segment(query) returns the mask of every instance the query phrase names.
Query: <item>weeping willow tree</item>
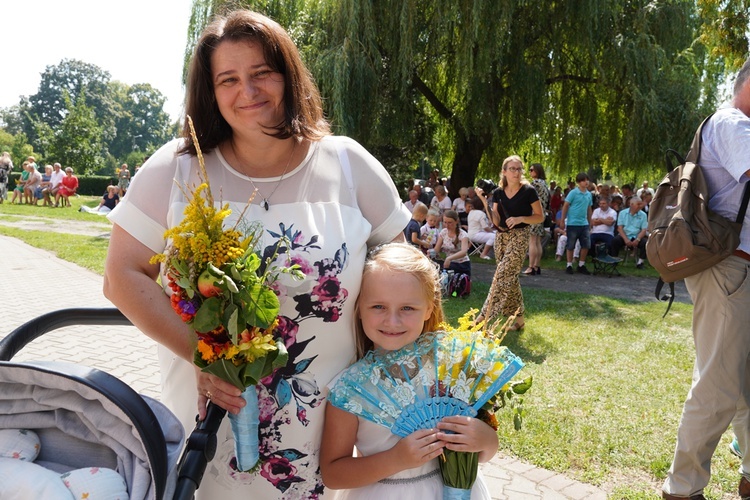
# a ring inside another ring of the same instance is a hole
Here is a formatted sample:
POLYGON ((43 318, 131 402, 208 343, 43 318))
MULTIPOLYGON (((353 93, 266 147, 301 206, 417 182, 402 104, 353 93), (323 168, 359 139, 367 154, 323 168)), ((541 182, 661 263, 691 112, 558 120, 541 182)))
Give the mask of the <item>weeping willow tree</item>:
MULTIPOLYGON (((212 13, 234 6, 250 7, 274 18, 289 29, 321 87, 327 112, 337 132, 352 136, 374 152, 386 165, 427 163, 451 174, 451 186, 472 185, 477 176, 497 176, 503 157, 518 153, 528 161, 538 161, 562 175, 591 170, 619 174, 621 178, 659 178, 664 149, 671 147, 685 151, 701 118, 716 106, 717 68, 699 37, 706 16, 716 16, 720 8, 698 10, 696 0, 568 0, 564 2, 540 2, 533 0, 344 0, 252 1, 194 0, 194 34, 212 13)), ((748 0, 723 0, 720 4, 743 2, 748 0)), ((698 0, 710 7, 716 1, 698 0)))
POLYGON ((657 166, 665 148, 683 146, 705 111, 700 107, 713 104, 701 84, 705 58, 702 46, 695 42, 700 27, 694 0, 668 2, 580 0, 557 2, 475 0, 463 2, 452 0, 343 0, 331 3, 323 18, 330 20, 328 48, 320 51, 316 67, 324 92, 330 96, 332 116, 354 137, 404 141, 410 131, 400 121, 426 118, 434 126, 436 142, 454 187, 473 184, 476 174, 497 174, 502 158, 517 152, 530 161, 540 161, 561 173, 573 173, 597 167, 605 171, 634 174, 648 172, 657 166))

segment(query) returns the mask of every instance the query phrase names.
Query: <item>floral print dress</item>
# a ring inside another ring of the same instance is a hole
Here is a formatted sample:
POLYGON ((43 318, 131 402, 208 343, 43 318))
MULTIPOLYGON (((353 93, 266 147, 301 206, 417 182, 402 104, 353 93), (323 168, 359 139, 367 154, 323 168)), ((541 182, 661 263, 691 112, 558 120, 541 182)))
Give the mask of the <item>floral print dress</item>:
MULTIPOLYGON (((300 282, 283 275, 276 286, 281 304, 281 329, 289 354, 289 364, 263 380, 258 388, 260 417, 260 468, 255 474, 236 471, 231 431, 226 418, 221 428, 216 458, 209 464, 196 497, 205 499, 326 498, 328 493, 320 478, 318 455, 324 415, 325 389, 334 376, 355 360, 354 303, 358 295, 367 247, 393 240, 411 219, 385 169, 357 143, 344 137, 328 137, 312 145, 305 160, 283 178, 252 179, 259 190, 243 219, 263 224, 263 248, 269 253, 283 234, 293 242, 288 255, 303 268, 307 278, 300 282), (259 204, 264 194, 272 193, 267 211, 259 204)), ((164 247, 163 230, 182 220, 185 201, 178 184, 197 182, 197 159, 185 156, 173 157, 178 145, 174 140, 153 155, 146 167, 132 181, 127 196, 108 217, 158 254, 164 247)), ((162 399, 190 432, 194 427, 197 397, 193 366, 160 347, 162 399)), ((232 213, 225 222, 233 225, 253 192, 251 180, 232 169, 216 149, 205 157, 214 196, 230 204, 232 213)))

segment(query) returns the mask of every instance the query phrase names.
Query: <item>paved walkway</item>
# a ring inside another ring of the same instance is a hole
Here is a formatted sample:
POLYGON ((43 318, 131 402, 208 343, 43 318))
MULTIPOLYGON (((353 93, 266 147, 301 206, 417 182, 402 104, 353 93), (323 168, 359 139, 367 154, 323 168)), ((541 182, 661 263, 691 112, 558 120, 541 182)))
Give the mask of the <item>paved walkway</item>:
MULTIPOLYGON (((101 292, 103 277, 53 256, 48 252, 34 248, 16 239, 0 236, 0 261, 2 265, 0 276, 0 295, 2 302, 0 309, 1 338, 25 322, 47 312, 68 307, 113 307, 101 292)), ((37 360, 58 360, 91 366, 108 372, 126 382, 139 392, 156 398, 160 397, 159 377, 155 343, 132 327, 117 326, 113 327, 79 326, 56 330, 29 344, 14 357, 14 361, 37 360)), ((501 500, 584 500, 606 499, 606 492, 596 487, 575 481, 561 474, 538 468, 509 456, 500 454, 481 468, 494 499, 501 500)))

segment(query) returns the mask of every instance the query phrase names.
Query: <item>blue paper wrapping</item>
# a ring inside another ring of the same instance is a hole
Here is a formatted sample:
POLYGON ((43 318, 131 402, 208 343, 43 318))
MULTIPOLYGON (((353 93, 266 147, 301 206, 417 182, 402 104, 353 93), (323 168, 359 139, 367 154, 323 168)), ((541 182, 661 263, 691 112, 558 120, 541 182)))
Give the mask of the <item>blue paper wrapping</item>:
POLYGON ((456 488, 445 485, 443 487, 443 500, 470 500, 471 496, 471 489, 464 489, 456 488))
POLYGON ((242 396, 247 403, 245 407, 241 409, 237 415, 230 413, 229 416, 231 427, 235 441, 235 454, 237 462, 237 468, 241 471, 249 471, 256 465, 259 459, 259 437, 258 433, 259 421, 259 413, 257 392, 255 386, 250 386, 243 391, 242 396))

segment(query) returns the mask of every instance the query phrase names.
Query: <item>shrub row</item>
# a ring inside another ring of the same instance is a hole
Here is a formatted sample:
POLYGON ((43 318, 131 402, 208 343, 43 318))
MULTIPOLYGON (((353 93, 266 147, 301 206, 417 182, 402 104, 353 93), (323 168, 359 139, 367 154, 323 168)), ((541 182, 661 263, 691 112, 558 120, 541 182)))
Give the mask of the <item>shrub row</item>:
MULTIPOLYGON (((101 176, 77 176, 79 183, 79 187, 77 193, 81 195, 101 196, 105 192, 108 185, 117 184, 117 180, 115 177, 101 176)), ((11 179, 9 183, 9 191, 16 182, 20 177, 20 172, 11 172, 11 179)))

